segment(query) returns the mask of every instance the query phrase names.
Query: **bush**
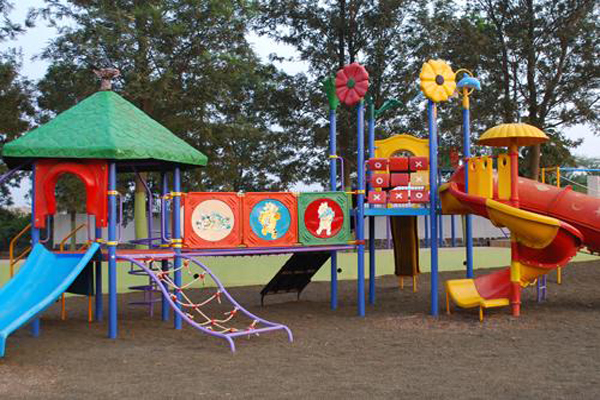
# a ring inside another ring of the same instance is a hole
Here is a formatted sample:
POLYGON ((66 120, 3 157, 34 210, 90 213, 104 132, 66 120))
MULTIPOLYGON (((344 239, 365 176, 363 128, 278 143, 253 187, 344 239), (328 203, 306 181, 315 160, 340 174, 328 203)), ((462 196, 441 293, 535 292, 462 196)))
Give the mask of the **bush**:
MULTIPOLYGON (((31 222, 31 215, 16 211, 12 211, 4 208, 0 208, 0 251, 8 251, 11 239, 16 235, 31 222)), ((21 249, 29 245, 30 241, 30 233, 28 232, 18 241, 18 248, 21 249)))

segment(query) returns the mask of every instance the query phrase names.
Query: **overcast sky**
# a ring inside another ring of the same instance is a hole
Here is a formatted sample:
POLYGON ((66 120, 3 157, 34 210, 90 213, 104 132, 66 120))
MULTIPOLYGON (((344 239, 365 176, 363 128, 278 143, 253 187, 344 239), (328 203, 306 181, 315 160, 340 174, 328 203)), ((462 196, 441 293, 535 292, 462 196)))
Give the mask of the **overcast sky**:
MULTIPOLYGON (((40 23, 36 27, 28 30, 26 34, 18 36, 15 41, 0 44, 0 49, 4 50, 9 47, 16 47, 21 49, 23 53, 23 59, 22 74, 33 80, 40 79, 46 71, 48 64, 41 60, 33 60, 56 34, 55 30, 40 23)), ((589 128, 585 126, 576 126, 567 130, 567 136, 571 138, 584 138, 583 144, 573 151, 577 155, 596 157, 600 156, 600 137, 594 136, 589 128)), ((248 38, 257 53, 266 60, 271 52, 287 58, 297 57, 294 49, 288 46, 272 42, 271 40, 252 35, 248 38)), ((15 6, 10 18, 17 22, 23 22, 29 8, 43 6, 43 0, 14 0, 15 6)), ((278 66, 291 74, 306 71, 307 67, 306 63, 298 61, 286 61, 278 66)), ((25 205, 23 193, 28 189, 24 187, 13 195, 17 205, 25 205)))

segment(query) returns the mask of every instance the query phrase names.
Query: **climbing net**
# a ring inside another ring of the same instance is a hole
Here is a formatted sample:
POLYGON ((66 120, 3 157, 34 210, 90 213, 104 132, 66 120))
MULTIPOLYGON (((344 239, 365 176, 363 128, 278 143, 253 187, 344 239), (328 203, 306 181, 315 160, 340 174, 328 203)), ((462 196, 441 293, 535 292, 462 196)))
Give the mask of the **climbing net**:
POLYGON ((249 316, 238 304, 225 305, 223 301, 224 296, 231 303, 231 299, 222 286, 212 275, 205 270, 199 273, 192 270, 192 264, 202 268, 199 264, 193 263, 188 259, 184 259, 180 267, 164 270, 153 267, 153 260, 143 260, 144 266, 155 275, 156 279, 161 282, 165 289, 171 293, 170 298, 192 322, 205 329, 223 334, 241 332, 258 335, 255 331, 260 321, 252 318, 250 323, 245 328, 238 328, 230 325, 238 314, 249 316), (226 307, 227 311, 222 312, 219 317, 210 317, 207 308, 212 302, 226 307), (187 276, 185 284, 177 285, 173 278, 173 274, 179 271, 187 276), (203 296, 198 302, 191 299, 199 293, 203 296), (207 278, 211 278, 214 285, 207 285, 207 278), (199 287, 199 291, 193 290, 199 287), (205 295, 208 290, 209 294, 205 295))

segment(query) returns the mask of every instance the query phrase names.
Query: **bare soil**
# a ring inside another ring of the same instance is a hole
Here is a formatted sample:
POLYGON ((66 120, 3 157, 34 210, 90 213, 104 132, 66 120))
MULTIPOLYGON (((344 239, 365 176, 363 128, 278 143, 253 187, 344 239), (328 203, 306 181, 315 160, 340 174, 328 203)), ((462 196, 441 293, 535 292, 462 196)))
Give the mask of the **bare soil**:
MULTIPOLYGON (((289 344, 283 331, 239 340, 237 353, 232 354, 223 340, 202 335, 187 326, 178 332, 158 317, 150 318, 146 310, 126 305, 140 295, 120 295, 119 340, 106 339, 107 322, 88 324, 86 320, 87 300, 80 298, 69 300, 69 320, 59 321, 58 307, 54 306, 43 316, 42 337, 35 339, 24 329, 9 337, 6 357, 0 360, 0 399, 83 399, 256 398, 279 399, 430 398, 467 399, 600 399, 600 262, 575 263, 563 270, 563 284, 559 286, 549 277, 549 300, 539 305, 535 300, 535 287, 524 291, 522 317, 512 318, 508 309, 490 310, 484 323, 478 323, 477 310, 454 310, 452 315, 445 315, 444 296, 440 290, 440 318, 429 317, 429 274, 420 276, 418 293, 398 289, 395 276, 387 276, 377 280, 377 305, 367 307, 367 318, 356 318, 356 281, 341 281, 339 310, 330 311, 328 283, 311 283, 298 302, 294 295, 269 296, 264 307, 260 306, 259 286, 236 288, 230 291, 248 309, 267 319, 287 324, 293 330, 295 341, 289 344)), ((442 273, 442 279, 462 277, 462 273, 442 273)))

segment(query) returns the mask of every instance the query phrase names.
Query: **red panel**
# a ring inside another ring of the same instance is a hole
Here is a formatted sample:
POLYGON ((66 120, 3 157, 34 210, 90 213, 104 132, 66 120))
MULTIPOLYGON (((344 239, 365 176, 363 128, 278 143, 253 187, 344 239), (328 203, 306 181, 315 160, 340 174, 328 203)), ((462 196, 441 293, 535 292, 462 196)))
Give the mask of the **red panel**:
POLYGON ((384 158, 372 158, 367 161, 367 163, 368 169, 372 171, 386 171, 388 166, 388 159, 384 158))
POLYGON ((387 193, 383 192, 369 191, 368 196, 368 203, 375 204, 385 204, 387 201, 387 193))
POLYGON ((410 163, 409 161, 411 171, 415 171, 428 170, 429 168, 428 161, 428 157, 410 157, 410 163))
POLYGON ((404 172, 409 171, 409 158, 405 157, 392 157, 389 161, 389 170, 392 172, 404 172))
POLYGON ((242 200, 243 220, 243 243, 249 247, 280 247, 297 245, 298 239, 298 220, 297 199, 294 194, 282 192, 274 193, 263 192, 261 193, 246 193, 242 200))
POLYGON ((78 177, 85 184, 86 194, 86 213, 96 216, 96 227, 107 227, 107 204, 108 170, 107 162, 103 160, 66 161, 54 159, 42 159, 35 162, 35 219, 34 224, 36 228, 46 228, 46 216, 56 214, 55 186, 61 175, 69 173, 78 177))
POLYGON ((407 203, 409 200, 409 191, 407 190, 392 190, 394 191, 390 191, 390 202, 393 203, 407 203))
POLYGON ((409 182, 409 177, 411 176, 407 173, 392 173, 391 176, 391 185, 392 187, 401 186, 407 186, 409 182))
POLYGON ((415 190, 411 191, 410 199, 412 203, 425 203, 429 202, 429 191, 427 190, 415 190))
POLYGON ((240 246, 242 242, 242 202, 237 193, 227 193, 198 192, 196 193, 188 193, 184 200, 184 246, 190 248, 227 248, 240 246))
POLYGON ((389 187, 390 181, 390 175, 388 174, 375 174, 371 175, 370 180, 371 187, 378 188, 385 188, 389 187))

